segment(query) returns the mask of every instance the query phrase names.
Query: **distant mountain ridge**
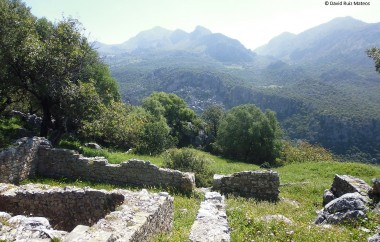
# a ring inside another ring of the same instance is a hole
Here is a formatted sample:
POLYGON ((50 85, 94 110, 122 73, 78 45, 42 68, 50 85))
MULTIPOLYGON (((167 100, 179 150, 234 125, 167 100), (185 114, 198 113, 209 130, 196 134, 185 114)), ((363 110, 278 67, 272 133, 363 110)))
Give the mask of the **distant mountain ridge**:
POLYGON ((255 49, 255 52, 260 55, 268 55, 278 59, 295 63, 306 62, 329 61, 340 61, 354 54, 357 59, 357 64, 364 60, 368 63, 370 61, 365 54, 365 49, 378 45, 380 40, 380 23, 370 24, 361 21, 350 17, 340 17, 305 31, 297 35, 288 33, 284 33, 274 38, 266 45, 255 49))
POLYGON ((358 159, 380 162, 380 74, 375 71, 373 60, 367 57, 366 49, 373 47, 380 47, 380 23, 369 24, 349 17, 335 19, 298 34, 284 33, 273 39, 266 45, 256 49, 255 53, 245 48, 239 41, 220 34, 213 33, 200 25, 191 33, 180 30, 171 31, 158 27, 144 31, 120 45, 107 45, 96 43, 98 50, 110 67, 112 75, 119 81, 122 97, 125 102, 138 105, 143 98, 155 91, 163 91, 177 94, 187 102, 191 108, 200 113, 210 104, 221 104, 227 109, 240 104, 253 103, 263 110, 270 108, 275 111, 287 137, 291 139, 303 139, 320 144, 338 154, 348 155, 358 159))
POLYGON ((156 53, 158 52, 181 51, 207 56, 222 62, 245 62, 252 61, 254 54, 253 52, 247 49, 237 40, 228 37, 222 34, 214 33, 207 29, 201 26, 197 26, 194 31, 190 33, 180 30, 171 31, 161 27, 157 27, 141 32, 124 43, 116 45, 107 45, 99 42, 95 42, 95 47, 100 53, 110 55, 123 53, 152 52, 156 53))

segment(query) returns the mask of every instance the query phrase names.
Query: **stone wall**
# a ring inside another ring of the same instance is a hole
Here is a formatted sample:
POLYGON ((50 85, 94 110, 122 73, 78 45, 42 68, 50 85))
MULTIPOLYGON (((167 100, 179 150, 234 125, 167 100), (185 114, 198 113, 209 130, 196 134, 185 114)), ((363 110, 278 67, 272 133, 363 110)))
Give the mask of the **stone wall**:
MULTIPOLYGON (((60 236, 60 241, 148 241, 158 234, 171 231, 173 222, 173 198, 167 193, 150 193, 145 190, 134 192, 119 189, 110 191, 98 190, 87 188, 83 189, 72 187, 61 188, 38 184, 19 186, 8 184, 0 184, 0 210, 17 215, 23 214, 48 217, 50 224, 44 223, 44 228, 36 228, 36 222, 31 223, 22 223, 21 219, 25 220, 24 216, 12 217, 0 211, 0 238, 11 241, 16 239, 24 241, 42 238, 38 236, 53 235, 49 238, 60 236), (62 233, 62 231, 53 231, 51 227, 67 230, 71 233, 62 233)), ((32 221, 44 221, 40 218, 33 218, 32 221)))
POLYGON ((83 179, 98 182, 102 182, 120 185, 152 186, 165 188, 169 187, 184 193, 191 193, 195 185, 195 181, 194 174, 168 169, 163 169, 144 161, 136 160, 131 160, 117 165, 109 164, 107 160, 103 157, 84 157, 75 151, 64 149, 53 149, 47 139, 35 137, 21 139, 18 146, 4 150, 0 154, 0 182, 17 184, 22 180, 37 175, 43 177, 77 179, 83 179))
POLYGON ((189 238, 190 242, 196 242, 200 241, 205 242, 212 242, 217 241, 230 242, 230 236, 226 212, 225 209, 224 196, 222 196, 216 192, 205 192, 205 200, 201 204, 194 223, 192 226, 189 238))
POLYGON ((193 173, 187 173, 169 169, 163 169, 152 164, 148 161, 134 160, 130 160, 117 165, 108 163, 106 159, 102 157, 85 157, 71 150, 43 147, 39 151, 37 173, 42 176, 55 178, 59 178, 63 177, 71 179, 81 179, 120 185, 152 186, 165 188, 170 187, 186 193, 191 193, 193 189, 195 180, 193 173))
POLYGON ((39 147, 44 146, 50 146, 50 142, 43 138, 35 137, 33 138, 23 138, 17 141, 16 143, 18 146, 5 149, 0 152, 0 182, 5 183, 12 183, 17 184, 21 181, 27 178, 35 176, 35 172, 36 158, 39 147))
POLYGON ((88 188, 84 189, 71 187, 61 188, 54 188, 44 185, 26 185, 18 187, 7 184, 1 184, 0 189, 1 193, 0 198, 0 210, 19 215, 24 215, 49 218, 50 224, 54 227, 62 230, 71 231, 77 224, 88 225, 92 225, 107 214, 115 209, 116 206, 121 204, 124 200, 124 196, 116 193, 110 193, 105 191, 101 191, 88 188))
POLYGON ((255 198, 259 200, 264 200, 275 201, 279 199, 279 190, 280 182, 278 173, 274 171, 244 171, 225 176, 221 175, 214 175, 213 190, 217 190, 224 194, 231 194, 244 197, 248 197, 255 198))

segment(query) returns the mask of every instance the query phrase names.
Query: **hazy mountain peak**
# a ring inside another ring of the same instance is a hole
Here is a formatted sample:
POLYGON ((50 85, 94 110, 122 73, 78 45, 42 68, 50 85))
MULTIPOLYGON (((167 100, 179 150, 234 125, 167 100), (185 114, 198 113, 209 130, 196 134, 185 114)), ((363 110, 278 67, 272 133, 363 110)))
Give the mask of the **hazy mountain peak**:
POLYGON ((298 61, 316 60, 320 59, 338 60, 343 58, 339 54, 356 51, 361 54, 361 58, 367 58, 365 54, 365 49, 376 43, 376 37, 373 31, 369 30, 365 30, 370 24, 364 22, 351 17, 339 17, 333 19, 330 21, 307 30, 297 35, 285 33, 272 39, 268 44, 255 50, 258 54, 272 56, 285 60, 298 61), (351 43, 357 43, 354 45, 351 43))
POLYGON ((196 38, 208 35, 211 35, 212 33, 211 31, 204 27, 198 25, 193 32, 190 33, 192 37, 196 37, 196 38))

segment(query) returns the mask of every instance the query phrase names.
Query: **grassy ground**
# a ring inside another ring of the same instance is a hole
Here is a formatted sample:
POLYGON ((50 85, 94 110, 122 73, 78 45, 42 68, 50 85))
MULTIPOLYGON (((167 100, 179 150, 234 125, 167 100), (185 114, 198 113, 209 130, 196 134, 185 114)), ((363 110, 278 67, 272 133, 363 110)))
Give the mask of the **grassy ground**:
MULTIPOLYGON (((231 228, 231 241, 364 241, 376 231, 376 226, 380 225, 380 215, 369 214, 369 219, 361 221, 354 225, 345 225, 325 227, 313 225, 317 210, 322 209, 322 196, 324 190, 330 188, 335 174, 348 174, 361 178, 371 185, 371 178, 380 177, 380 167, 376 166, 357 163, 327 162, 310 163, 306 162, 287 165, 274 169, 280 173, 281 184, 287 184, 280 187, 280 201, 276 203, 262 202, 236 197, 230 197, 226 200, 228 221, 231 228), (262 216, 280 214, 285 216, 291 220, 293 224, 287 224, 283 222, 263 222, 262 216)), ((202 195, 194 194, 189 197, 178 194, 172 194, 174 198, 174 225, 172 234, 155 237, 154 241, 187 241, 189 233, 202 199, 202 195)), ((211 165, 215 173, 226 174, 244 170, 258 170, 259 166, 228 160, 198 151, 213 160, 211 165)), ((122 161, 134 158, 138 159, 149 160, 153 163, 161 166, 163 162, 162 156, 141 156, 117 152, 107 152, 107 154, 97 154, 105 156, 113 163, 118 163, 122 161)), ((56 185, 66 185, 87 186, 110 189, 115 187, 107 184, 94 184, 78 181, 71 183, 65 181, 45 180, 35 181, 56 185)), ((152 192, 158 189, 151 189, 152 192)))
POLYGON ((359 177, 371 184, 370 180, 375 177, 380 177, 380 167, 354 163, 322 162, 324 163, 305 163, 289 165, 276 169, 280 173, 281 184, 290 183, 290 186, 281 186, 280 191, 281 200, 277 203, 259 202, 250 199, 234 198, 227 199, 227 214, 232 231, 231 236, 233 241, 365 241, 371 235, 375 233, 376 227, 380 222, 380 215, 369 214, 369 220, 362 221, 355 225, 351 225, 332 226, 329 228, 314 225, 313 222, 316 216, 316 211, 322 209, 322 195, 324 190, 330 188, 335 174, 347 174, 359 177), (280 214, 286 216, 294 223, 290 225, 283 222, 265 222, 261 220, 262 216, 280 214), (366 228, 371 232, 365 232, 366 228))

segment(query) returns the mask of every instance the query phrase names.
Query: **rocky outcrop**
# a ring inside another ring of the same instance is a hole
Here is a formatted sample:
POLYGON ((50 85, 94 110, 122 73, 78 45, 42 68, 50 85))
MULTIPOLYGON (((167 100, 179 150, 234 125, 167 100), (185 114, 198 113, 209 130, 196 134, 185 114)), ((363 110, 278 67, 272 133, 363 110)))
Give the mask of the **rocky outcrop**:
POLYGON ((223 194, 231 194, 239 196, 255 198, 255 199, 262 200, 275 201, 279 199, 279 190, 280 182, 278 173, 274 171, 244 171, 224 176, 219 174, 214 175, 213 190, 219 191, 223 194))
POLYGON ((371 199, 374 189, 361 179, 347 175, 336 175, 330 189, 325 191, 323 195, 323 200, 324 208, 319 212, 315 221, 316 224, 331 224, 348 223, 357 221, 360 219, 365 218, 370 206, 374 202, 371 199))
POLYGON ((353 193, 349 193, 345 194, 338 198, 331 201, 319 212, 315 221, 316 224, 337 224, 342 223, 353 222, 366 217, 366 214, 369 209, 368 206, 369 201, 368 197, 363 196, 357 192, 353 193))
POLYGON ((205 201, 202 202, 195 221, 192 226, 190 235, 189 240, 193 242, 226 242, 230 241, 230 237, 228 224, 226 212, 225 211, 224 196, 223 196, 216 192, 206 192, 205 197, 205 201))

